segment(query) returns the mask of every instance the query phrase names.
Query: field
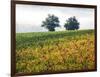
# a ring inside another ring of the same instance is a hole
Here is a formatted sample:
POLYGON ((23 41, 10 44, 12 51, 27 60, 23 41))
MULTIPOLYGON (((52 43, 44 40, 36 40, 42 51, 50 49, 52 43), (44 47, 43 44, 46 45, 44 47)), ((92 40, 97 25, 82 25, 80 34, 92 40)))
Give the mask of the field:
POLYGON ((23 33, 16 33, 16 69, 17 73, 28 73, 43 72, 47 71, 45 72, 52 71, 50 72, 57 71, 66 70, 66 71, 83 70, 90 70, 96 68, 94 67, 95 63, 95 48, 94 30, 77 30, 75 31, 68 31, 50 32, 41 32, 23 33))

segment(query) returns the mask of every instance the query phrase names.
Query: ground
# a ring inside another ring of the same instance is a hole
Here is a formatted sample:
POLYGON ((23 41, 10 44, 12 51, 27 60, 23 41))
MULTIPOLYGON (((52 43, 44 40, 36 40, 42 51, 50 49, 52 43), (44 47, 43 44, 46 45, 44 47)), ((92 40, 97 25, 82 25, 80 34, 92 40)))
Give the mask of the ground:
POLYGON ((47 71, 59 71, 64 70, 68 71, 75 70, 88 70, 86 69, 90 70, 95 68, 95 47, 94 30, 77 30, 73 31, 67 31, 49 32, 40 32, 22 33, 16 33, 16 69, 17 73, 31 73, 47 71))

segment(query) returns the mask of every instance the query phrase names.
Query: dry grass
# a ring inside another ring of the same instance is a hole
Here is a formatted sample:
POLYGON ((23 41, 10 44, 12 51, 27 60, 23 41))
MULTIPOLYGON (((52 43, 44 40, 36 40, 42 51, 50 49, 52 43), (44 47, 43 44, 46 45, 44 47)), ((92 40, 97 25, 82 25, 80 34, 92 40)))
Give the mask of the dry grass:
MULTIPOLYGON (((88 31, 85 33, 80 35, 80 34, 73 35, 68 36, 68 35, 58 38, 57 39, 55 35, 54 34, 55 38, 53 38, 53 39, 49 37, 49 38, 41 42, 40 37, 38 42, 37 40, 35 43, 28 46, 28 43, 27 46, 20 47, 17 49, 16 50, 16 67, 17 73, 25 72, 29 73, 32 72, 32 73, 44 71, 59 71, 64 70, 68 71, 73 70, 79 70, 90 69, 94 69, 95 61, 94 44, 95 43, 94 40, 94 34, 93 29, 92 31, 88 31)), ((23 45, 27 45, 25 44, 23 43, 23 45)), ((77 32, 79 33, 82 31, 77 32)), ((71 33, 69 32, 68 32, 69 34, 71 33)), ((75 33, 74 31, 73 33, 75 33)), ((22 46, 21 44, 20 46, 22 46)), ((44 38, 44 35, 43 36, 44 38)), ((18 44, 17 45, 18 47, 18 44)))

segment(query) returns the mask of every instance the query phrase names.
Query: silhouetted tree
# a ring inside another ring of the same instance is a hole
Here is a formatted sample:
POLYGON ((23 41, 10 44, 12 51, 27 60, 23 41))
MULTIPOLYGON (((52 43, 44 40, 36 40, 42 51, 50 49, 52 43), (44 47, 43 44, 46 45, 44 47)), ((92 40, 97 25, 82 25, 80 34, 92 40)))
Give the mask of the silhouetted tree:
POLYGON ((47 18, 46 17, 45 21, 43 21, 41 26, 44 27, 50 31, 55 31, 55 27, 59 27, 60 26, 59 23, 59 18, 57 16, 53 15, 51 15, 49 14, 47 18))
POLYGON ((68 18, 68 20, 66 20, 66 22, 64 26, 66 29, 67 30, 75 30, 79 29, 79 23, 75 16, 68 18))

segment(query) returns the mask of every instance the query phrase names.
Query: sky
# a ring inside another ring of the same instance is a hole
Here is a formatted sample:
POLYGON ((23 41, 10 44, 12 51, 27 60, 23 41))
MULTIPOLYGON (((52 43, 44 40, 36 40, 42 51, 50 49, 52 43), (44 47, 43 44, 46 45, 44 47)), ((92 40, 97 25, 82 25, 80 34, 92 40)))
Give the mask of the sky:
POLYGON ((16 7, 16 30, 17 34, 19 32, 47 32, 48 30, 43 27, 41 27, 42 21, 45 21, 45 18, 49 17, 48 16, 48 14, 53 14, 58 17, 59 17, 59 19, 61 27, 57 27, 56 30, 57 31, 61 31, 65 30, 64 26, 63 28, 64 24, 69 17, 76 16, 77 19, 80 23, 80 29, 94 29, 94 9, 86 8, 67 7, 63 7, 47 6, 31 5, 27 5, 17 4, 16 7))

